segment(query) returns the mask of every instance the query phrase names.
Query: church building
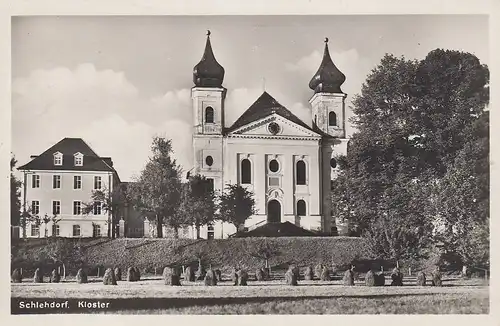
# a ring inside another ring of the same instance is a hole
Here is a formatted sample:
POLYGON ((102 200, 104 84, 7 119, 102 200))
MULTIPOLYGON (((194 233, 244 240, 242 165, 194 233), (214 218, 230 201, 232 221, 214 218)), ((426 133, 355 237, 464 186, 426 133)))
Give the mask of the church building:
MULTIPOLYGON (((203 175, 212 181, 214 190, 221 191, 229 184, 239 184, 253 192, 256 203, 256 214, 246 221, 245 227, 251 229, 266 223, 289 222, 308 230, 330 233, 336 224, 331 214, 331 180, 335 177, 337 156, 346 154, 348 140, 345 127, 345 104, 346 94, 340 89, 346 77, 334 64, 329 54, 328 39, 325 39, 324 54, 318 70, 309 83, 311 91, 310 105, 312 121, 302 121, 270 94, 265 92, 231 125, 225 123, 225 99, 227 90, 223 85, 225 70, 217 61, 212 49, 209 31, 201 61, 194 67, 193 74, 194 87, 192 88, 194 173, 203 175)), ((237 231, 231 224, 217 222, 201 230, 201 236, 207 238, 225 238, 237 231)))

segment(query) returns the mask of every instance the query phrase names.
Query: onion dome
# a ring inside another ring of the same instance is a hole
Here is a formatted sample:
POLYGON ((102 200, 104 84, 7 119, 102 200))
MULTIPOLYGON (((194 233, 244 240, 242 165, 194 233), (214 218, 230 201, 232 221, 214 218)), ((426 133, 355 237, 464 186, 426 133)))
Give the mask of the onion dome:
POLYGON ((325 46, 323 58, 319 68, 315 75, 312 78, 308 86, 317 93, 325 92, 326 93, 343 93, 340 87, 345 81, 346 77, 335 65, 332 60, 329 53, 328 44, 328 38, 325 38, 325 46))
POLYGON ((225 72, 224 69, 216 60, 213 53, 210 40, 210 31, 207 31, 207 37, 205 49, 204 53, 200 62, 194 67, 193 72, 193 81, 196 87, 222 87, 222 84, 225 72))

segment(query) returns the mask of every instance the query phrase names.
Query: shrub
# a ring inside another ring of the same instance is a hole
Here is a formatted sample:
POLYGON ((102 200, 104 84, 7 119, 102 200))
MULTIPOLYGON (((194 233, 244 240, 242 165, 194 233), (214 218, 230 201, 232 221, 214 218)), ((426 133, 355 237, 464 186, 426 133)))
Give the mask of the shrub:
POLYGON ((116 278, 114 272, 112 268, 107 268, 104 274, 103 279, 103 284, 106 285, 117 285, 116 278))
POLYGON ((290 267, 285 274, 285 280, 287 285, 291 285, 294 286, 298 285, 297 274, 295 270, 294 272, 293 266, 290 266, 290 267))
POLYGON ((365 276, 365 285, 368 286, 375 286, 375 275, 371 270, 367 272, 365 276))
POLYGON ((184 279, 185 281, 194 282, 195 280, 195 275, 194 271, 191 266, 187 266, 185 269, 184 274, 184 279))
POLYGON ((426 276, 424 272, 420 271, 419 273, 418 271, 416 282, 417 286, 425 286, 426 284, 426 276))
POLYGON ((320 275, 320 280, 323 281, 330 281, 331 279, 330 275, 330 271, 326 265, 324 265, 320 275))
POLYGON ((233 285, 236 286, 238 285, 238 270, 237 268, 233 268, 232 272, 231 273, 231 278, 233 282, 233 285))
POLYGON ((77 272, 76 279, 78 284, 88 283, 88 280, 87 275, 84 270, 80 268, 77 272))
POLYGON ((204 284, 207 286, 216 286, 217 284, 217 279, 215 273, 212 269, 209 269, 205 274, 204 280, 204 284))
POLYGON ((50 282, 53 283, 59 283, 60 281, 60 276, 57 270, 58 269, 53 269, 50 277, 50 282))
POLYGON ((385 274, 384 276, 383 272, 379 272, 374 275, 375 279, 375 285, 378 286, 384 286, 385 284, 385 274))
POLYGON ((344 273, 343 280, 343 284, 346 286, 354 286, 354 272, 350 269, 344 273))
POLYGON ((439 269, 439 267, 435 267, 437 268, 432 272, 432 286, 436 286, 441 287, 442 285, 442 277, 441 273, 439 269))
POLYGON ((307 266, 304 270, 304 279, 307 280, 313 280, 314 276, 314 274, 313 270, 311 266, 307 266))
POLYGON ((22 283, 22 274, 19 268, 15 268, 11 276, 11 281, 14 283, 22 283))
POLYGON ((215 272, 216 277, 217 281, 218 282, 222 282, 222 274, 220 269, 216 269, 215 272))
POLYGON ((244 270, 241 269, 237 272, 238 276, 238 285, 241 286, 246 286, 248 281, 248 273, 244 270))
POLYGON ((395 268, 394 268, 391 274, 391 280, 392 278, 391 286, 402 286, 403 284, 403 275, 400 271, 398 267, 397 267, 395 268))
POLYGON ((323 265, 321 264, 317 264, 315 267, 315 275, 319 280, 321 277, 321 273, 323 269, 323 265))
POLYGON ((181 285, 180 281, 180 277, 176 269, 175 268, 165 267, 162 275, 164 280, 164 284, 167 285, 175 286, 179 286, 181 285))
POLYGON ((43 274, 40 269, 41 268, 37 268, 35 271, 34 276, 34 283, 43 283, 43 274))
POLYGON ((118 267, 114 269, 116 270, 114 271, 115 275, 117 281, 121 281, 122 279, 122 272, 120 268, 118 267))

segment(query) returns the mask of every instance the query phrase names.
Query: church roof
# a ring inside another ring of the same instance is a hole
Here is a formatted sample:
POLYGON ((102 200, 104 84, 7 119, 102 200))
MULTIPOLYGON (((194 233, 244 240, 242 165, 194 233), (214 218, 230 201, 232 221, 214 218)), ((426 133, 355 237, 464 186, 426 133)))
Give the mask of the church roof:
POLYGON ((18 170, 65 170, 88 171, 114 171, 112 160, 108 157, 99 157, 82 138, 64 138, 38 156, 32 156, 33 159, 28 163, 18 168, 18 170), (83 166, 74 166, 74 155, 78 153, 83 154, 83 166), (54 165, 54 154, 60 152, 63 156, 62 165, 54 165))
POLYGON ((312 78, 308 86, 317 93, 323 92, 330 93, 343 93, 340 87, 345 82, 346 78, 344 74, 336 67, 331 58, 328 47, 328 38, 326 38, 323 58, 319 68, 315 75, 312 78))
POLYGON ((196 87, 222 87, 225 71, 223 67, 218 63, 214 56, 210 40, 210 31, 208 31, 207 36, 205 49, 201 61, 193 68, 193 81, 196 87))
POLYGON ((314 131, 314 130, 296 116, 290 111, 283 106, 267 92, 263 92, 263 93, 241 116, 235 121, 231 127, 225 129, 226 133, 233 131, 241 127, 250 123, 258 120, 275 113, 307 129, 314 131))

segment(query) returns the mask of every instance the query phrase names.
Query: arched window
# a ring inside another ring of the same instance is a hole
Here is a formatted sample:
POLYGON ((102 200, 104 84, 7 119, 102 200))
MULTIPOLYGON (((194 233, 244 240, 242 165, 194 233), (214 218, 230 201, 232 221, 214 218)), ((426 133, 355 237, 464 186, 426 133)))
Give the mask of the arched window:
POLYGON ((304 161, 301 160, 296 163, 296 181, 297 185, 306 185, 306 165, 304 161))
POLYGON ((205 109, 205 123, 214 123, 214 109, 210 106, 205 109))
POLYGON ((250 160, 246 159, 243 159, 241 162, 241 183, 244 184, 251 184, 251 164, 250 160))
POLYGON ((335 113, 335 111, 334 113, 333 111, 329 113, 329 126, 337 126, 337 117, 335 113))
POLYGON ((297 215, 300 216, 305 216, 306 214, 306 205, 305 201, 301 199, 302 200, 297 201, 297 215))

